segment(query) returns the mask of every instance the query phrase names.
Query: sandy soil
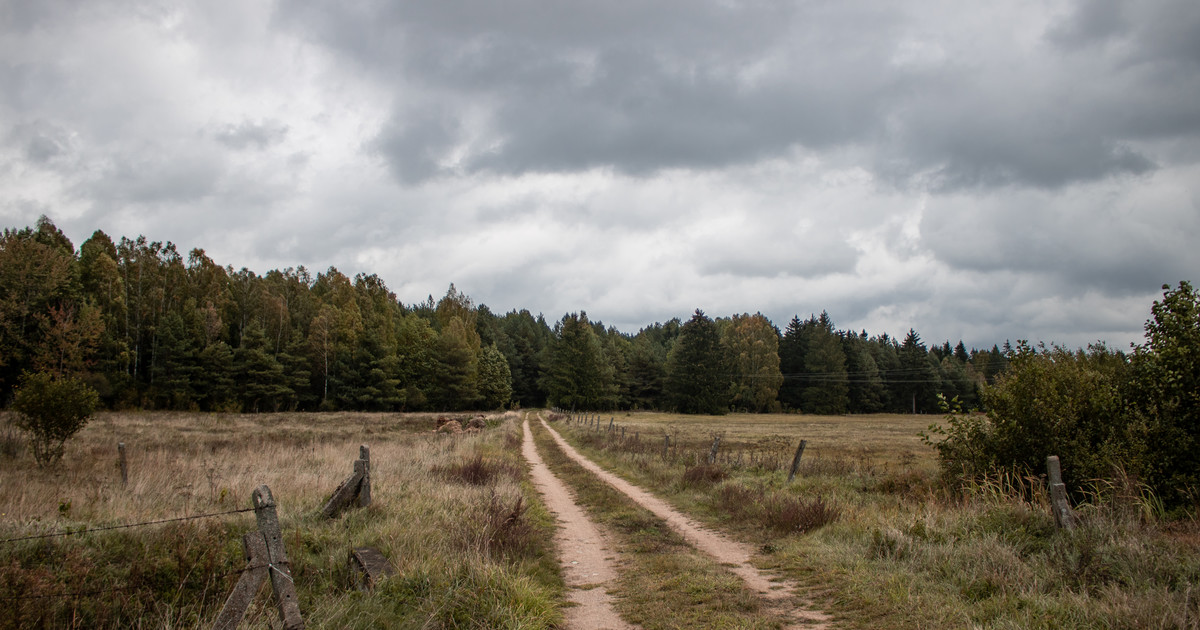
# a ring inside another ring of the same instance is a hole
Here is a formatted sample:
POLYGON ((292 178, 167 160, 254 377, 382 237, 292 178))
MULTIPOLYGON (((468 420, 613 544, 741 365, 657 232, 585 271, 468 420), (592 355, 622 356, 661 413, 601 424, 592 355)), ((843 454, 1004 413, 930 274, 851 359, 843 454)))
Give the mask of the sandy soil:
MULTIPOLYGON (((727 566, 753 590, 759 593, 772 605, 794 619, 796 623, 789 627, 813 630, 833 627, 830 616, 795 595, 796 585, 780 578, 769 576, 749 563, 753 552, 749 546, 702 527, 696 522, 680 513, 660 499, 603 469, 579 453, 542 419, 542 423, 562 450, 576 462, 663 520, 693 546, 727 566)), ((526 424, 526 441, 530 439, 526 424)))
POLYGON ((623 630, 635 628, 618 617, 612 605, 612 599, 605 587, 616 578, 611 547, 597 527, 576 503, 567 488, 547 467, 536 450, 527 420, 523 423, 524 438, 522 448, 523 455, 532 467, 531 476, 547 507, 559 519, 560 527, 556 532, 555 541, 563 567, 565 581, 569 589, 568 600, 577 605, 566 609, 565 614, 568 627, 582 630, 587 629, 623 630))

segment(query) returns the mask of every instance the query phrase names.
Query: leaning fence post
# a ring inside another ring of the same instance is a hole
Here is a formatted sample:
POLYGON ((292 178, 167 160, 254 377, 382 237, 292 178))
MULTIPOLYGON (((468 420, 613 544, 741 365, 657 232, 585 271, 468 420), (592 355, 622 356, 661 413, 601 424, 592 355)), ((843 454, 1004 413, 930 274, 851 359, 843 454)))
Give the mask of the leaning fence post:
POLYGON ((1070 505, 1062 478, 1059 458, 1054 455, 1047 457, 1047 467, 1050 489, 1051 504, 1056 523, 1061 529, 1073 529, 1075 524, 1073 512, 1070 505))
POLYGON ((119 462, 121 475, 122 487, 123 489, 127 488, 128 478, 128 468, 125 443, 119 441, 118 446, 119 462))
POLYGON ((214 624, 214 630, 234 630, 243 618, 247 609, 266 578, 269 565, 268 555, 264 535, 260 530, 243 535, 243 550, 247 565, 217 618, 214 624))
POLYGON ((285 630, 298 630, 304 627, 298 604, 296 593, 289 562, 284 549, 281 530, 276 510, 276 504, 267 485, 262 485, 253 492, 253 500, 257 524, 265 539, 267 551, 269 574, 275 598, 285 630))
POLYGON ((707 462, 709 464, 715 464, 720 443, 721 439, 721 435, 717 435, 714 439, 712 446, 708 455, 707 462))
POLYGON ((806 440, 802 438, 795 453, 789 474, 787 480, 790 483, 794 478, 797 473, 801 458, 806 446, 806 440))

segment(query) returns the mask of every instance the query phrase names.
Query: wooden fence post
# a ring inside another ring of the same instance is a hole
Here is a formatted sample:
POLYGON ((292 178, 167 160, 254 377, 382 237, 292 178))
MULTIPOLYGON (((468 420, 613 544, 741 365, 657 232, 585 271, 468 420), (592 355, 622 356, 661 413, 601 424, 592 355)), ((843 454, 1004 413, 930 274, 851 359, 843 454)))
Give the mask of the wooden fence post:
POLYGON ((717 435, 714 439, 712 446, 708 455, 707 462, 709 464, 715 464, 720 443, 721 439, 721 435, 717 435))
POLYGON ((269 575, 274 595, 285 630, 299 630, 305 627, 301 616, 289 562, 284 549, 281 530, 278 520, 275 502, 268 486, 262 485, 252 493, 257 524, 265 540, 269 565, 269 575))
POLYGON ((1070 505, 1062 478, 1059 458, 1054 455, 1047 457, 1047 467, 1052 511, 1057 525, 1064 529, 1073 529, 1075 524, 1075 517, 1070 505))
POLYGON ((128 467, 125 443, 119 441, 118 446, 119 461, 121 476, 122 486, 123 490, 127 488, 128 480, 128 467))
POLYGON ((795 453, 787 481, 790 483, 794 478, 798 470, 802 455, 806 446, 806 440, 802 438, 795 453))
POLYGON ((266 578, 269 565, 265 539, 261 531, 254 531, 243 535, 243 548, 247 566, 229 596, 214 625, 214 630, 234 630, 244 616, 247 609, 266 578))
POLYGON ((663 454, 662 456, 664 460, 667 458, 668 451, 670 444, 670 438, 669 434, 664 434, 664 439, 663 454))
POLYGON ((371 485, 370 462, 370 451, 368 445, 360 445, 360 450, 359 459, 355 464, 355 473, 357 474, 361 468, 362 475, 358 495, 358 503, 359 507, 368 507, 371 503, 371 485))

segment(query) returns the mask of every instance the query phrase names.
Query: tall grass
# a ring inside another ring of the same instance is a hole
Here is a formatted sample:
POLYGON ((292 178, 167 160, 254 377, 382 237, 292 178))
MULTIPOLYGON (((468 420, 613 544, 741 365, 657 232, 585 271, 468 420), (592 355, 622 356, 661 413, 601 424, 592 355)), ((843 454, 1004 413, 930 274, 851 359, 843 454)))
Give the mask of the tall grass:
POLYGON ((1084 501, 1076 505, 1080 525, 1071 532, 1056 528, 1043 478, 1002 472, 959 487, 948 487, 936 472, 931 453, 914 446, 921 419, 911 420, 912 439, 894 438, 904 420, 882 416, 880 435, 870 436, 870 418, 771 417, 745 425, 729 417, 679 417, 645 414, 631 417, 641 439, 633 441, 560 421, 557 426, 572 443, 606 467, 655 492, 694 517, 760 546, 760 564, 785 572, 805 584, 848 626, 866 628, 955 627, 1022 628, 1200 628, 1200 528, 1195 521, 1164 522, 1157 500, 1133 479, 1093 483, 1083 489, 1084 501), (787 469, 772 460, 790 460, 791 452, 761 447, 782 433, 810 439, 796 482, 786 484, 787 469), (704 463, 713 432, 724 431, 723 454, 715 464, 704 463), (672 447, 664 455, 662 435, 672 435, 672 447), (786 425, 793 418, 801 429, 786 425))
MULTIPOLYGON (((266 414, 103 414, 70 443, 62 467, 49 471, 34 470, 27 458, 0 458, 0 539, 250 507, 250 494, 257 485, 267 484, 275 497, 302 610, 309 627, 547 628, 558 622, 561 583, 549 544, 553 523, 525 483, 512 417, 494 417, 491 428, 475 435, 435 435, 433 416, 391 414, 266 414), (371 446, 373 505, 328 521, 318 510, 339 482, 351 473, 361 443, 371 446), (394 564, 398 574, 372 594, 349 589, 348 551, 359 546, 376 546, 394 564), (445 466, 479 460, 502 471, 467 483, 446 478, 445 466), (126 442, 130 473, 129 486, 121 488, 116 442, 126 442)), ((0 627, 189 627, 211 624, 242 569, 240 535, 255 528, 253 513, 0 545, 0 597, 15 597, 15 615, 0 616, 0 627), (62 593, 103 593, 67 598, 62 593)), ((267 627, 273 614, 264 588, 250 614, 247 627, 267 627)))

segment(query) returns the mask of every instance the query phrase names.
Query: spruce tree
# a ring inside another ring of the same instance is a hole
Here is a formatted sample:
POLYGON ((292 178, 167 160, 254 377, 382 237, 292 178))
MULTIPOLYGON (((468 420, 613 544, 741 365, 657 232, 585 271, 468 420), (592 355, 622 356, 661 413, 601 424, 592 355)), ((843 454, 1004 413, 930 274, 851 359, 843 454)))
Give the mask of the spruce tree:
POLYGON ((725 414, 728 410, 728 396, 731 383, 717 325, 698 308, 694 315, 682 328, 679 336, 668 357, 666 391, 669 404, 678 412, 693 414, 725 414))

